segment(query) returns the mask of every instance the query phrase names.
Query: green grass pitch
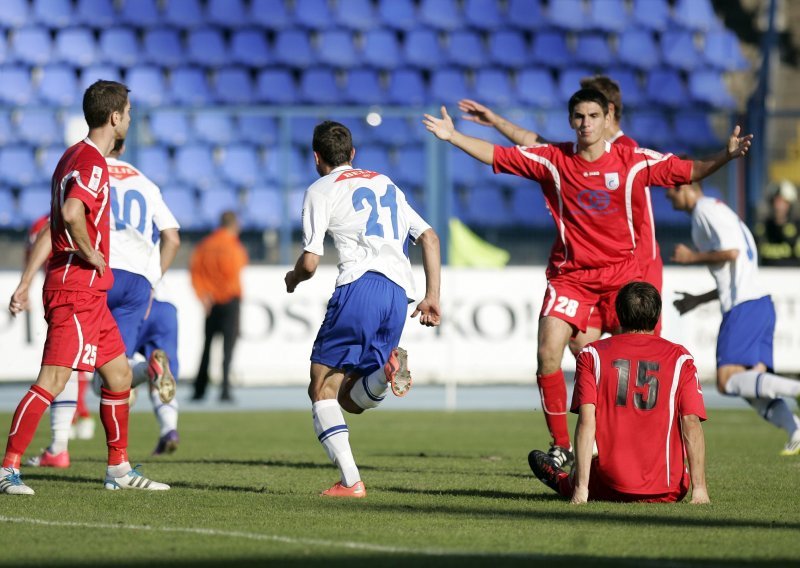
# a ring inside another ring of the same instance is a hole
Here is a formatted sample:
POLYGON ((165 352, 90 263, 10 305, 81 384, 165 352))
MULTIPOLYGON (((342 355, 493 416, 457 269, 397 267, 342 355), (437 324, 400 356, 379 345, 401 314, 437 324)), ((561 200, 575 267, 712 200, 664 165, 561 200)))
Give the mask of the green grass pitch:
MULTIPOLYGON (((105 491, 102 487, 105 451, 101 430, 93 441, 75 441, 71 445, 72 468, 65 470, 23 468, 23 477, 38 493, 32 497, 0 496, 0 566, 263 566, 268 564, 284 566, 545 566, 800 566, 800 458, 778 457, 784 436, 749 411, 712 410, 706 430, 710 506, 594 504, 573 508, 531 477, 526 461, 527 451, 548 442, 540 412, 393 412, 380 410, 349 418, 351 441, 369 496, 364 500, 336 500, 317 496, 339 478, 314 436, 309 412, 219 413, 184 413, 181 417, 182 445, 174 456, 149 457, 156 438, 155 420, 145 412, 131 415, 130 458, 143 462, 145 475, 173 484, 170 492, 105 491)), ((45 419, 31 450, 43 447, 49 434, 45 419)), ((11 415, 3 414, 0 423, 8 426, 11 415)))

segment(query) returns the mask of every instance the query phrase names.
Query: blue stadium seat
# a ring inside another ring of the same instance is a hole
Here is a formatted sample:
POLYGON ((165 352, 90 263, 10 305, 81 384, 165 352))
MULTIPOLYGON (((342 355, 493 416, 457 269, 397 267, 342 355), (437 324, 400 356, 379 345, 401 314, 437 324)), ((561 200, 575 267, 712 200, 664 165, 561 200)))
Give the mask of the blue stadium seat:
POLYGON ((249 70, 239 67, 223 67, 215 73, 214 89, 216 100, 222 104, 243 105, 250 104, 254 99, 254 91, 252 81, 249 70))
POLYGON ((446 67, 432 71, 430 83, 430 94, 433 101, 437 104, 443 104, 454 103, 463 98, 474 98, 472 90, 469 86, 465 74, 461 69, 446 67))
POLYGON ((99 38, 99 42, 100 60, 109 64, 127 67, 134 65, 139 62, 142 57, 140 46, 134 30, 128 28, 117 27, 101 30, 99 38))
POLYGON ((19 193, 18 206, 18 213, 21 223, 25 226, 29 226, 32 222, 40 217, 49 210, 51 199, 51 191, 46 185, 42 184, 34 187, 26 187, 19 193))
MULTIPOLYGON (((278 183, 281 188, 287 180, 290 185, 305 185, 315 179, 313 159, 309 152, 301 152, 297 146, 288 147, 285 153, 276 148, 266 154, 264 162, 265 166, 263 174, 266 180, 278 183), (289 180, 282 179, 285 174, 289 180)), ((311 131, 305 131, 305 143, 309 145, 312 135, 311 131)))
POLYGON ((576 138, 575 132, 570 126, 568 114, 563 110, 553 110, 544 114, 544 122, 540 134, 547 140, 554 142, 573 142, 576 138))
POLYGON ((632 108, 637 107, 646 103, 644 96, 642 87, 634 71, 626 67, 609 67, 607 70, 607 75, 619 84, 622 96, 623 104, 625 108, 631 107, 632 108))
POLYGON ((719 23, 710 0, 676 0, 674 7, 673 17, 675 21, 685 28, 697 31, 708 31, 719 27, 719 23))
POLYGON ((318 33, 316 55, 318 62, 335 67, 343 67, 348 68, 356 64, 358 60, 353 40, 353 33, 349 30, 328 30, 318 33))
POLYGON ((305 191, 305 187, 297 188, 291 190, 288 197, 288 201, 289 221, 293 227, 297 228, 301 225, 302 213, 305 191))
POLYGON ((38 89, 39 97, 44 103, 60 106, 70 106, 77 103, 82 100, 82 93, 79 93, 78 82, 75 72, 72 67, 61 65, 49 65, 41 69, 41 74, 38 89))
POLYGON ((29 103, 33 97, 33 90, 30 71, 27 67, 15 66, 0 66, 0 102, 10 105, 16 105, 20 106, 29 103))
POLYGON ((32 7, 32 18, 34 22, 50 28, 63 28, 69 25, 72 21, 74 16, 72 2, 69 0, 33 0, 32 7))
POLYGON ((268 68, 260 71, 257 78, 256 87, 256 97, 258 102, 270 104, 295 104, 298 98, 297 86, 291 72, 283 68, 268 68))
POLYGON ((274 42, 274 55, 277 62, 289 66, 300 68, 305 68, 312 64, 314 58, 308 35, 303 31, 296 29, 287 29, 276 34, 274 42))
POLYGON ((424 148, 420 145, 401 146, 397 151, 396 156, 396 165, 395 172, 392 176, 401 187, 416 186, 420 186, 424 184, 426 175, 426 165, 424 148))
POLYGON ((200 218, 194 191, 188 187, 171 185, 162 189, 163 197, 167 205, 180 224, 182 229, 187 230, 194 230, 202 228, 204 224, 200 218))
POLYGON ((615 57, 612 53, 607 39, 605 34, 591 33, 583 33, 578 34, 577 43, 575 51, 575 60, 577 64, 581 64, 600 67, 606 67, 614 61, 615 57))
POLYGON ((180 36, 178 31, 172 28, 154 28, 145 31, 143 39, 143 49, 144 61, 150 63, 168 67, 175 67, 182 64, 186 58, 180 36))
POLYGON ((200 193, 199 204, 200 215, 206 226, 216 226, 222 213, 229 210, 239 213, 241 206, 239 200, 238 193, 232 188, 223 186, 220 188, 215 188, 200 193))
POLYGON ((22 225, 16 206, 14 198, 10 190, 0 187, 0 228, 5 228, 18 227, 22 225))
POLYGON ((11 121, 8 112, 0 110, 0 147, 7 145, 15 138, 11 121))
POLYGON ((688 98, 688 93, 685 85, 679 74, 676 70, 669 68, 658 68, 651 71, 647 77, 645 89, 645 96, 650 102, 672 108, 676 108, 684 105, 688 98))
POLYGON ((723 143, 714 132, 709 121, 709 117, 706 113, 699 111, 687 111, 676 114, 673 121, 675 138, 680 143, 697 148, 706 148, 719 146, 723 143))
POLYGON ((212 97, 208 82, 204 70, 197 67, 182 67, 172 70, 170 76, 170 93, 172 98, 176 104, 195 106, 200 106, 210 104, 212 97))
POLYGON ((546 108, 556 106, 560 100, 557 91, 557 86, 550 71, 542 68, 528 68, 520 71, 517 75, 517 98, 523 103, 546 108))
POLYGON ((402 68, 397 68, 390 71, 388 95, 389 101, 394 104, 407 105, 421 105, 428 100, 428 90, 426 86, 421 73, 416 69, 402 68))
POLYGON ((705 33, 705 44, 704 55, 707 62, 716 67, 725 71, 739 71, 749 69, 750 65, 748 61, 744 58, 739 41, 735 34, 727 29, 723 28, 705 33))
POLYGON ((80 67, 88 66, 94 63, 97 56, 97 48, 94 37, 89 28, 70 28, 59 30, 54 43, 53 60, 80 67))
POLYGON ((27 0, 4 0, 3 4, 3 8, 0 12, 0 27, 11 29, 19 29, 30 21, 30 9, 27 0))
POLYGON ((10 37, 9 45, 10 49, 9 52, 10 58, 21 63, 37 66, 45 64, 50 61, 52 52, 52 42, 49 31, 43 27, 28 26, 13 31, 10 37))
POLYGON ((288 27, 293 23, 293 19, 286 6, 285 0, 251 0, 250 17, 253 23, 263 28, 274 31, 283 29, 288 27))
POLYGON ((491 64, 518 69, 524 67, 528 59, 529 50, 524 36, 521 32, 514 30, 500 30, 490 34, 488 42, 488 49, 487 56, 491 64))
POLYGON ((393 169, 391 163, 388 151, 380 146, 368 146, 360 148, 356 147, 356 156, 354 160, 354 167, 377 172, 387 175, 391 177, 393 169))
POLYGON ((575 92, 580 89, 580 80, 585 77, 592 75, 591 71, 586 68, 571 68, 562 70, 558 79, 558 94, 561 98, 561 101, 566 103, 575 92))
POLYGON ((43 180, 47 180, 51 179, 58 163, 63 155, 64 151, 63 143, 58 145, 46 147, 39 150, 36 154, 36 159, 39 165, 40 177, 43 180))
POLYGON ((230 28, 239 28, 249 23, 249 17, 244 0, 208 0, 206 9, 207 21, 212 25, 230 28))
POLYGON ((454 184, 462 186, 473 186, 481 176, 479 169, 484 169, 480 163, 467 153, 452 147, 449 152, 450 166, 449 170, 451 178, 454 184))
POLYGON ((505 70, 492 68, 479 69, 475 75, 475 93, 478 99, 490 105, 507 106, 516 102, 515 95, 509 75, 505 70))
POLYGON ((662 149, 675 138, 667 117, 664 113, 638 112, 629 116, 629 134, 643 147, 653 148, 657 150, 662 149))
POLYGON ((334 14, 335 22, 339 27, 366 32, 374 28, 379 17, 373 3, 369 0, 337 0, 334 14))
POLYGON ((420 0, 419 13, 419 17, 422 24, 434 29, 446 31, 453 31, 463 27, 463 20, 457 0, 420 0))
POLYGON ((266 147, 273 146, 278 143, 279 136, 277 120, 271 116, 251 114, 242 114, 237 119, 236 131, 240 140, 244 142, 266 147))
POLYGON ((174 183, 172 162, 168 151, 165 147, 158 145, 139 147, 137 154, 137 165, 141 171, 145 173, 152 181, 161 187, 165 188, 174 183))
POLYGON ((548 25, 548 20, 544 15, 540 0, 509 0, 506 17, 507 23, 510 26, 522 30, 531 31, 540 29, 548 25))
POLYGON ((397 146, 406 145, 421 142, 411 126, 407 118, 395 116, 383 116, 380 124, 376 126, 369 126, 364 134, 365 142, 369 141, 370 145, 397 146))
POLYGON ((252 67, 263 67, 269 64, 272 60, 266 34, 263 30, 252 28, 234 31, 231 37, 230 58, 232 63, 236 64, 240 64, 252 67))
POLYGON ((63 133, 62 129, 58 123, 54 112, 48 109, 27 109, 19 112, 16 118, 16 129, 19 140, 33 146, 37 146, 54 144, 63 140, 63 133))
POLYGON ((93 83, 98 80, 107 80, 120 82, 121 78, 121 74, 118 67, 111 65, 99 64, 101 65, 95 65, 81 69, 80 76, 80 80, 79 93, 81 97, 83 92, 93 83))
POLYGON ((190 139, 189 122, 186 113, 181 110, 161 110, 155 109, 150 113, 149 118, 150 132, 154 139, 157 143, 172 146, 179 146, 184 144, 190 139))
POLYGON ((248 144, 234 144, 223 149, 219 168, 224 179, 235 185, 252 187, 258 179, 261 168, 259 157, 255 147, 248 144))
POLYGON ((720 72, 714 69, 703 69, 705 70, 694 71, 689 78, 689 92, 693 100, 699 103, 707 104, 717 108, 732 109, 736 108, 736 102, 729 93, 726 87, 720 72))
POLYGON ((205 17, 201 3, 201 0, 167 0, 164 9, 163 18, 165 23, 177 28, 184 29, 190 29, 199 27, 205 22, 205 17))
POLYGON ((327 0, 295 0, 294 16, 296 24, 311 29, 320 30, 332 27, 334 19, 327 0))
POLYGON ((485 50, 480 37, 477 33, 466 30, 458 30, 449 34, 446 51, 450 62, 469 68, 473 68, 481 66, 486 60, 485 50))
POLYGON ((245 215, 244 220, 246 228, 261 230, 279 228, 284 218, 284 207, 283 196, 277 187, 265 185, 255 187, 247 193, 245 215))
POLYGON ((404 58, 407 63, 414 66, 425 69, 436 69, 440 67, 445 60, 444 54, 442 49, 436 32, 432 30, 423 28, 410 31, 406 35, 403 47, 404 58))
POLYGON ((621 32, 627 28, 630 19, 626 9, 624 0, 593 0, 589 4, 589 27, 610 33, 617 33, 621 32))
POLYGON ((618 51, 617 56, 620 63, 639 69, 650 69, 659 65, 661 61, 661 51, 654 38, 652 32, 646 29, 631 28, 622 32, 619 36, 618 41, 618 51))
POLYGON ((655 223, 657 227, 661 227, 668 226, 689 228, 691 217, 682 211, 674 210, 671 203, 667 198, 665 188, 655 187, 650 187, 651 201, 655 223))
POLYGON ((553 224, 552 216, 541 191, 538 183, 528 180, 528 186, 524 187, 520 186, 513 189, 511 193, 511 211, 510 220, 512 224, 542 229, 551 228, 553 224))
POLYGON ((14 145, 0 149, 0 182, 9 185, 17 187, 27 187, 32 183, 37 181, 37 170, 32 149, 22 145, 14 145))
POLYGON ((7 44, 4 35, 0 35, 0 64, 6 63, 8 49, 7 48, 7 44))
POLYGON ((110 27, 115 23, 116 16, 113 0, 77 0, 74 21, 73 23, 79 25, 97 29, 102 29, 110 27))
POLYGON ((206 190, 213 186, 216 181, 216 170, 212 152, 210 147, 200 144, 188 144, 180 147, 176 149, 174 163, 175 173, 178 180, 193 186, 206 190))
POLYGON ((464 20, 469 27, 484 31, 492 31, 501 29, 504 25, 504 18, 498 2, 495 0, 466 0, 464 4, 464 20))
POLYGON ((670 9, 667 0, 633 0, 631 27, 642 27, 654 31, 660 32, 666 30, 670 22, 670 9))
POLYGON ((535 34, 531 49, 531 60, 538 63, 552 68, 561 69, 568 67, 574 63, 574 57, 568 47, 565 34, 557 30, 546 30, 539 33, 535 34))
POLYGON ((367 68, 353 69, 347 75, 347 79, 343 95, 346 102, 363 105, 378 104, 383 104, 386 100, 386 93, 380 82, 379 74, 373 69, 367 68))
POLYGON ((124 0, 118 18, 121 23, 136 27, 145 28, 153 27, 159 24, 161 17, 158 7, 158 0, 124 0))
POLYGON ((466 206, 464 212, 464 221, 471 226, 496 228, 508 225, 511 212, 506 205, 502 191, 492 185, 473 188, 468 192, 466 206))
POLYGON ((588 27, 588 18, 582 0, 560 0, 549 3, 549 21, 552 26, 571 31, 577 31, 582 30, 588 27))
POLYGON ((234 125, 232 116, 228 113, 214 110, 195 112, 193 120, 193 131, 195 136, 198 141, 216 145, 225 146, 234 140, 234 125))
POLYGON ((391 69, 395 67, 400 63, 401 57, 400 45, 395 32, 389 29, 378 28, 380 29, 369 30, 363 34, 363 41, 362 58, 364 62, 377 68, 382 68, 391 69))
POLYGON ((154 66, 144 65, 129 68, 126 74, 126 78, 125 83, 131 91, 129 95, 132 103, 150 106, 157 106, 168 102, 168 93, 161 68, 154 66))
POLYGON ((187 59, 189 62, 204 66, 216 67, 226 64, 228 60, 227 48, 222 34, 219 29, 207 27, 189 31, 187 38, 187 59))
POLYGON ((695 69, 702 61, 702 54, 695 46, 692 32, 681 29, 665 31, 661 37, 661 50, 663 62, 668 65, 677 69, 687 71, 695 69))
POLYGON ((392 0, 379 2, 378 11, 380 24, 389 28, 405 31, 411 31, 419 26, 417 10, 414 0, 392 0))
POLYGON ((305 69, 300 80, 299 92, 301 101, 311 104, 340 104, 345 99, 341 88, 339 86, 334 71, 328 68, 317 67, 317 68, 305 69))

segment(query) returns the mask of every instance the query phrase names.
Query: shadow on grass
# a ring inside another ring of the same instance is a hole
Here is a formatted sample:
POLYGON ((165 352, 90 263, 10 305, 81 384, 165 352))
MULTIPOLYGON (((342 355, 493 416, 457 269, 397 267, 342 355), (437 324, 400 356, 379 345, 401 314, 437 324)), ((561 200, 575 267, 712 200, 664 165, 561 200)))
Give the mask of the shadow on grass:
POLYGON ((401 487, 380 487, 380 490, 394 493, 433 496, 474 497, 492 499, 513 499, 511 500, 525 499, 529 501, 557 501, 562 499, 558 495, 554 494, 533 494, 526 492, 514 492, 493 490, 471 489, 412 489, 401 487))

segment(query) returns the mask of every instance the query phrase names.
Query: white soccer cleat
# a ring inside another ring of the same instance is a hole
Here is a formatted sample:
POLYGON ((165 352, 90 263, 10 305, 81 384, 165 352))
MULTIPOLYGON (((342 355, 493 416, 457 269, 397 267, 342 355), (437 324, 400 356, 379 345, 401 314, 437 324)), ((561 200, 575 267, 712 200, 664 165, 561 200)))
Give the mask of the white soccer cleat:
POLYGON ((405 396, 410 389, 413 381, 410 372, 408 368, 407 353, 405 349, 399 347, 392 350, 390 357, 384 367, 387 380, 394 395, 400 397, 405 396))
POLYGON ((148 372, 150 379, 151 388, 157 392, 161 401, 166 404, 172 401, 176 392, 176 382, 170 370, 168 357, 164 351, 160 349, 156 349, 152 353, 149 359, 148 366, 148 372))
POLYGON ((25 484, 20 477, 19 471, 12 468, 0 468, 0 492, 3 493, 15 495, 31 495, 35 494, 34 490, 25 484))
POLYGON ((163 491, 171 489, 169 485, 151 480, 143 476, 138 470, 138 465, 127 473, 120 477, 115 477, 107 472, 104 482, 104 488, 110 490, 130 489, 156 491, 163 491))

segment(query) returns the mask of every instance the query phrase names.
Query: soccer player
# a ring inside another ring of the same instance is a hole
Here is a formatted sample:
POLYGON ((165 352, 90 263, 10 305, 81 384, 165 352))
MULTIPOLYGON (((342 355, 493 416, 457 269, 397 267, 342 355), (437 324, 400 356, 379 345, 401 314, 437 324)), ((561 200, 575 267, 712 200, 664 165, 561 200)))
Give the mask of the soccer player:
POLYGON ((724 394, 743 397, 765 420, 787 432, 788 440, 780 454, 784 456, 800 455, 800 418, 793 414, 783 397, 800 397, 800 382, 773 374, 773 340, 776 317, 773 302, 758 281, 758 257, 754 239, 749 229, 729 207, 717 199, 705 196, 699 184, 693 183, 670 188, 666 193, 674 208, 691 213, 692 237, 696 251, 683 244, 676 245, 672 258, 675 263, 707 265, 716 283, 716 288, 704 294, 696 295, 685 293, 673 303, 681 315, 704 303, 719 299, 722 315, 716 350, 717 374, 717 389, 724 394))
POLYGON ((303 208, 303 250, 295 265, 285 276, 287 292, 292 293, 300 283, 313 277, 323 252, 323 240, 326 232, 330 233, 339 255, 339 273, 332 298, 312 349, 309 388, 314 429, 329 457, 339 468, 342 479, 321 495, 356 498, 366 497, 366 492, 351 450, 348 429, 341 409, 357 414, 379 405, 390 387, 394 395, 403 396, 411 386, 406 352, 398 347, 409 304, 414 293, 414 282, 407 254, 408 240, 421 245, 427 292, 412 314, 425 326, 439 326, 440 253, 438 235, 409 205, 403 192, 385 174, 353 168, 352 163, 355 153, 350 130, 339 122, 325 121, 315 126, 312 145, 317 172, 322 177, 306 190, 303 208))
POLYGON ((509 173, 539 181, 556 226, 557 232, 546 273, 547 285, 539 320, 537 362, 537 379, 546 421, 552 438, 551 454, 559 466, 567 466, 573 459, 567 423, 567 391, 561 364, 564 350, 570 338, 586 330, 591 312, 597 308, 612 330, 619 327, 613 308, 617 290, 627 282, 642 278, 640 264, 634 252, 638 245, 636 225, 646 206, 646 188, 652 185, 669 186, 705 178, 729 161, 746 154, 753 136, 739 137, 739 126, 735 128, 724 150, 705 160, 688 161, 646 149, 611 144, 604 137, 610 119, 608 102, 603 94, 593 89, 580 89, 569 99, 568 119, 577 136, 576 142, 550 145, 503 147, 459 133, 443 106, 441 119, 426 113, 423 123, 437 138, 449 142, 482 162, 493 166, 495 173, 509 173))
POLYGON ((84 92, 83 109, 89 132, 88 137, 67 149, 57 165, 52 178, 51 222, 52 258, 48 265, 43 291, 45 316, 48 326, 41 367, 37 380, 20 402, 12 419, 8 441, 0 473, 0 491, 9 494, 34 494, 33 490, 22 481, 19 474, 20 461, 34 434, 42 415, 63 389, 73 370, 100 372, 104 385, 101 392, 100 418, 106 433, 108 456, 104 487, 111 490, 124 489, 167 490, 169 486, 146 478, 130 465, 127 454, 128 422, 128 400, 130 393, 131 373, 121 336, 106 303, 107 292, 112 286, 114 277, 107 265, 109 254, 109 177, 105 156, 111 152, 115 141, 125 137, 130 123, 130 105, 127 88, 120 83, 100 80, 94 83, 84 92))
POLYGON ((661 310, 661 298, 655 287, 645 282, 631 282, 622 288, 616 298, 616 310, 622 330, 621 334, 588 344, 578 355, 571 411, 577 414, 575 465, 571 477, 545 452, 534 450, 529 456, 530 467, 541 481, 577 505, 592 500, 634 502, 674 502, 682 500, 692 485, 692 504, 709 503, 705 477, 705 445, 701 421, 706 419, 703 397, 692 356, 685 348, 653 335, 661 310), (596 440, 598 457, 591 458, 596 440), (689 472, 684 463, 684 455, 688 458, 689 472))

